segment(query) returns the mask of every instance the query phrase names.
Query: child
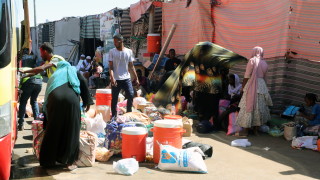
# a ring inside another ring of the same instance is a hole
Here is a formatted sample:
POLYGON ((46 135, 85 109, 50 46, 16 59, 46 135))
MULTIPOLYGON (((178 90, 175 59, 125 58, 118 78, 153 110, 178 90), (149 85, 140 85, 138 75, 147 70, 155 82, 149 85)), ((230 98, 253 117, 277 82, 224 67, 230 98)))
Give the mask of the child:
POLYGON ((311 114, 307 114, 303 111, 300 111, 298 115, 297 116, 296 121, 298 121, 306 124, 307 125, 311 126, 320 125, 320 105, 315 102, 318 102, 317 97, 318 96, 312 93, 307 93, 305 96, 304 101, 305 99, 306 106, 311 107, 312 107, 312 111, 311 114))

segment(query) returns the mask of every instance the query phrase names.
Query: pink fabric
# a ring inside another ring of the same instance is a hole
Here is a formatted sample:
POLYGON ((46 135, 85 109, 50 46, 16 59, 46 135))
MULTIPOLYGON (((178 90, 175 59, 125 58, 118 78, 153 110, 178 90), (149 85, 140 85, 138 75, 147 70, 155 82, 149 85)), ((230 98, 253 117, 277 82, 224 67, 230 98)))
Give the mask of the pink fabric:
POLYGON ((229 121, 227 135, 231 135, 237 132, 239 132, 243 129, 241 127, 236 124, 236 120, 238 115, 238 112, 232 112, 234 113, 230 113, 229 116, 229 121))
POLYGON ((253 111, 253 109, 256 103, 257 85, 257 78, 264 78, 265 75, 267 71, 268 67, 267 63, 263 60, 263 50, 262 48, 257 46, 253 48, 252 57, 249 61, 246 68, 245 77, 246 78, 250 77, 249 81, 248 82, 247 81, 248 85, 246 100, 246 110, 248 113, 253 111))
POLYGON ((152 2, 148 0, 140 0, 140 1, 134 4, 131 4, 130 7, 130 14, 131 22, 135 22, 141 18, 141 15, 146 13, 149 8, 152 4, 152 2))
POLYGON ((230 101, 225 99, 221 99, 219 102, 219 115, 221 115, 227 108, 230 104, 230 101))

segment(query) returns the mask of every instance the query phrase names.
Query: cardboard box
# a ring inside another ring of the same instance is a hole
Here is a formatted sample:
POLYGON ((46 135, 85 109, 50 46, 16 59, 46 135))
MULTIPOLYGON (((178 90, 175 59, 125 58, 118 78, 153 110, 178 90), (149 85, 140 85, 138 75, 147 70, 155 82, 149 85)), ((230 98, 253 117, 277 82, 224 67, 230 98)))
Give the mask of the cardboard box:
POLYGON ((190 137, 192 133, 192 129, 193 121, 192 119, 189 119, 185 117, 181 120, 183 121, 183 129, 187 130, 186 131, 183 135, 183 137, 190 137))

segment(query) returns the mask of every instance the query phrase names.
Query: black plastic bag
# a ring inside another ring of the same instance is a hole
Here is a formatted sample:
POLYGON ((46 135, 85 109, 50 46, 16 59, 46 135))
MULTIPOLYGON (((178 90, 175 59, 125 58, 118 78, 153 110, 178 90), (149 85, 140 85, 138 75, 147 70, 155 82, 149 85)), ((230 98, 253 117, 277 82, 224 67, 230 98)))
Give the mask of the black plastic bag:
POLYGON ((185 149, 193 147, 198 147, 202 150, 205 155, 204 157, 203 155, 203 159, 205 159, 211 157, 212 157, 213 151, 213 147, 209 145, 205 144, 198 143, 194 142, 189 142, 185 144, 184 144, 182 148, 185 149))

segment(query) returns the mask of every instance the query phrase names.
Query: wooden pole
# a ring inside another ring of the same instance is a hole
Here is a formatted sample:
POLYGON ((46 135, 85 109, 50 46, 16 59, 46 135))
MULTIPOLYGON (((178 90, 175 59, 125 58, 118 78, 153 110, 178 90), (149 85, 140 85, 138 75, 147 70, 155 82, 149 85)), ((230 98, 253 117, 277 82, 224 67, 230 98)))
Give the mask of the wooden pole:
POLYGON ((31 43, 32 43, 31 39, 30 28, 29 15, 28 0, 24 0, 23 2, 24 14, 25 32, 25 40, 22 48, 28 48, 29 50, 29 54, 31 53, 32 47, 31 43))
POLYGON ((162 49, 161 50, 160 54, 153 69, 148 78, 151 79, 155 70, 157 67, 159 63, 159 60, 161 60, 165 53, 169 45, 171 40, 176 28, 176 24, 173 24, 171 28, 167 38, 162 49))
POLYGON ((155 6, 153 5, 151 5, 149 12, 149 20, 148 33, 150 34, 154 32, 154 26, 155 12, 155 6))

